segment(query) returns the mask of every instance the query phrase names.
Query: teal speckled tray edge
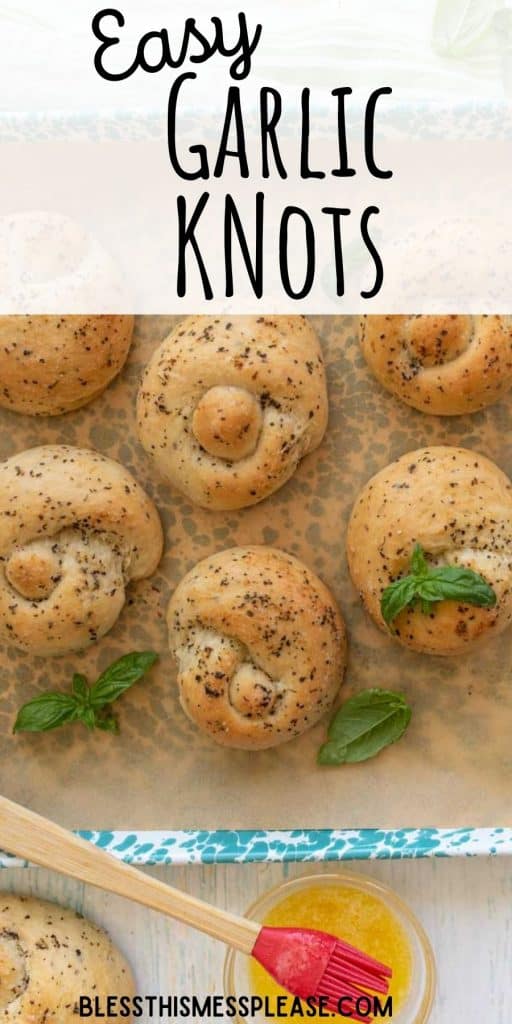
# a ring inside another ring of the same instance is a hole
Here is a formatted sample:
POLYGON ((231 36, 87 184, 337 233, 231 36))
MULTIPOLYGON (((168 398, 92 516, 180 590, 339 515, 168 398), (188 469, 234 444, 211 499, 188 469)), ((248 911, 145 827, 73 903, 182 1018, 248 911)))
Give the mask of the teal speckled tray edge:
MULTIPOLYGON (((433 828, 389 830, 373 829, 351 830, 237 830, 139 831, 82 831, 78 834, 127 863, 141 865, 241 863, 268 862, 300 862, 469 856, 504 855, 512 853, 512 828, 440 829, 433 828)), ((0 868, 26 866, 26 862, 0 852, 0 868)))

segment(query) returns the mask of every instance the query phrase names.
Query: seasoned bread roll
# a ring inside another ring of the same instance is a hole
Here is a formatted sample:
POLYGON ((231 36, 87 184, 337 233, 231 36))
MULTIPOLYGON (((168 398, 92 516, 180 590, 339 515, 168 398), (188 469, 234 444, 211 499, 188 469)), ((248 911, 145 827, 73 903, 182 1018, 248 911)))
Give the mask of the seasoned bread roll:
POLYGON ((177 659, 180 699, 185 712, 202 730, 223 746, 253 750, 276 746, 295 737, 314 725, 331 706, 341 685, 346 661, 345 627, 335 601, 323 583, 302 563, 284 552, 261 545, 228 549, 201 561, 183 579, 174 592, 168 610, 170 645, 177 659))
POLYGON ((479 574, 495 590, 497 602, 494 608, 478 607, 454 601, 441 601, 433 606, 430 614, 424 614, 418 606, 404 609, 392 623, 392 633, 403 645, 422 652, 444 655, 462 653, 475 642, 503 631, 512 620, 512 485, 503 472, 487 458, 469 449, 436 446, 407 453, 378 473, 366 485, 355 504, 348 527, 347 546, 350 573, 368 611, 377 624, 387 630, 381 611, 381 598, 384 590, 394 581, 410 574, 410 561, 414 546, 419 543, 432 566, 448 565, 462 567, 479 574))
MULTIPOLYGON (((79 997, 99 998, 101 1004, 105 1005, 107 996, 132 998, 135 993, 133 976, 125 960, 104 931, 73 911, 38 899, 2 893, 0 903, 0 1018, 13 1024, 77 1024, 79 997)), ((101 1020, 95 1013, 89 1020, 101 1020)))
POLYGON ((125 602, 125 589, 128 582, 150 576, 158 565, 163 545, 161 525, 153 503, 132 476, 123 466, 93 451, 64 446, 46 446, 23 451, 0 464, 0 639, 37 655, 57 655, 85 648, 106 633, 115 622, 125 602))
POLYGON ((440 315, 390 316, 366 316, 361 323, 361 342, 364 355, 369 366, 382 385, 407 404, 423 412, 438 415, 455 415, 475 412, 499 400, 512 385, 512 316, 440 315))
POLYGON ((280 316, 245 316, 233 317, 193 316, 181 323, 156 351, 145 372, 139 394, 137 408, 139 437, 161 473, 191 500, 204 508, 222 510, 237 509, 255 504, 281 487, 293 474, 301 459, 320 444, 326 428, 328 409, 325 374, 320 347, 315 333, 304 317, 280 316))
POLYGON ((17 412, 33 415, 57 415, 83 406, 102 392, 122 368, 128 354, 132 337, 134 320, 133 316, 86 316, 2 315, 0 319, 0 405, 17 412))

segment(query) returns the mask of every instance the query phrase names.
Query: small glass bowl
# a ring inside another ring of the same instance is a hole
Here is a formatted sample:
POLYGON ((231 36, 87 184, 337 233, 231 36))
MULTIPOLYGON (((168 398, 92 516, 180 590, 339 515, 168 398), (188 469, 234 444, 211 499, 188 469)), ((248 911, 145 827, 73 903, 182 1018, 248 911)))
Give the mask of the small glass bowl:
MULTIPOLYGON (((271 910, 289 895, 314 886, 344 885, 372 895, 383 901, 399 921, 409 940, 412 958, 412 973, 408 996, 398 1012, 392 1015, 393 1024, 426 1024, 430 1017, 435 991, 436 968, 432 947, 421 925, 407 905, 388 887, 364 876, 343 871, 338 873, 312 874, 281 883, 262 896, 245 911, 245 916, 251 920, 262 921, 271 910)), ((251 983, 249 971, 249 958, 234 950, 229 950, 224 964, 224 992, 226 996, 237 997, 251 995, 251 983)), ((259 1024, 263 1024, 267 1019, 260 1014, 253 1020, 259 1024)), ((238 1015, 233 1018, 237 1024, 245 1024, 238 1015)))

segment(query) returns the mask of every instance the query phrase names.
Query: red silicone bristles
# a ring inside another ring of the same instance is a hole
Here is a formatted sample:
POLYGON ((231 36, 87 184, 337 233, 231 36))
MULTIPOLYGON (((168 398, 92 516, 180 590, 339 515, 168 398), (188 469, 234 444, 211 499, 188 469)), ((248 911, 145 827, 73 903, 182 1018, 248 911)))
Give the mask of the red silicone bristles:
POLYGON ((366 967, 368 971, 389 977, 392 977, 392 970, 388 966, 364 953, 353 946, 339 939, 331 955, 331 959, 339 957, 357 964, 366 967))
POLYGON ((349 976, 354 982, 367 987, 373 988, 378 992, 388 991, 390 975, 387 968, 383 971, 378 971, 373 968, 370 970, 364 965, 358 964, 355 960, 347 958, 342 955, 333 954, 328 963, 324 977, 328 976, 335 977, 349 976))
POLYGON ((322 997, 328 999, 328 1009, 336 1014, 341 999, 345 996, 352 1000, 351 1006, 352 1020, 370 1024, 371 1017, 358 1014, 356 1007, 358 997, 368 996, 370 992, 387 995, 392 972, 390 968, 352 946, 326 933, 309 929, 270 928, 263 926, 260 931, 252 951, 253 955, 286 990, 301 998, 322 997))
POLYGON ((346 943, 338 942, 332 952, 323 975, 319 982, 315 995, 328 997, 328 1009, 332 1012, 338 1012, 341 998, 345 997, 353 999, 350 1008, 352 1020, 369 1024, 372 1018, 359 1014, 357 1010, 357 999, 362 996, 368 996, 369 991, 379 994, 387 995, 389 991, 389 980, 392 976, 392 970, 386 965, 372 958, 346 943))
POLYGON ((325 984, 322 982, 321 990, 318 991, 317 997, 322 996, 334 999, 339 999, 343 996, 357 997, 364 994, 360 988, 351 984, 344 978, 339 983, 325 984))

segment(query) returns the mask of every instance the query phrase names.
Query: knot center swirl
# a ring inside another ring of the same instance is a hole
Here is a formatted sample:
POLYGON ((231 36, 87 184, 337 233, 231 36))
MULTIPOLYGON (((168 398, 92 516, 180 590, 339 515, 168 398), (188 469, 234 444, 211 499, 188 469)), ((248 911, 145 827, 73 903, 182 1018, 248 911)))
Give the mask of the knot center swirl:
POLYGON ((11 555, 7 563, 5 571, 8 582, 22 597, 34 601, 43 600, 49 597, 55 588, 61 576, 59 558, 52 550, 43 543, 33 543, 24 548, 15 550, 11 555))
POLYGON ((473 332, 471 318, 467 316, 450 315, 438 317, 432 317, 419 315, 410 318, 406 326, 404 341, 407 351, 408 358, 417 369, 441 366, 456 360, 465 352, 472 340, 473 332))
POLYGON ((229 697, 232 707, 241 714, 249 718, 264 718, 273 711, 278 696, 273 682, 265 672, 244 661, 237 670, 231 680, 229 688, 229 697))
POLYGON ((246 389, 232 386, 216 386, 209 389, 200 400, 195 409, 192 420, 192 430, 197 441, 210 455, 232 462, 238 461, 252 454, 257 446, 263 422, 263 416, 261 406, 257 398, 246 389))

